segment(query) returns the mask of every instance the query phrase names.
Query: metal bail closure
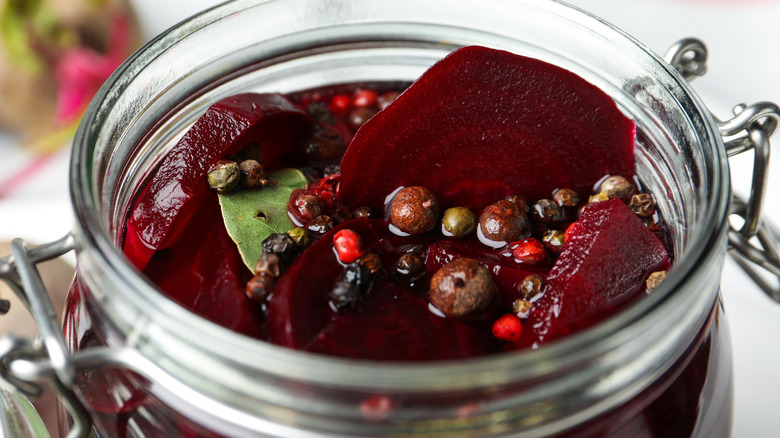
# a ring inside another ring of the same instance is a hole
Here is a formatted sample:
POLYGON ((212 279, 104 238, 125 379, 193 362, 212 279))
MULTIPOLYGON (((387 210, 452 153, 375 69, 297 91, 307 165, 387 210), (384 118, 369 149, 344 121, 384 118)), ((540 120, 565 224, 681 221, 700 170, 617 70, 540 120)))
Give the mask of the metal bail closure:
POLYGON ((12 254, 0 259, 0 280, 4 280, 26 306, 39 327, 39 338, 36 342, 17 338, 8 334, 0 336, 0 382, 10 384, 26 395, 37 396, 41 391, 40 382, 47 381, 56 392, 73 419, 73 426, 66 437, 71 438, 87 436, 90 426, 90 420, 85 408, 72 391, 76 374, 73 358, 68 351, 56 312, 35 265, 40 262, 61 256, 74 248, 73 236, 69 234, 63 238, 45 245, 29 248, 23 240, 17 238, 11 243, 12 254))
MULTIPOLYGON (((769 223, 761 217, 766 190, 770 150, 770 138, 776 131, 780 122, 780 110, 776 104, 769 102, 760 102, 749 106, 741 104, 734 108, 734 117, 726 121, 717 120, 719 130, 723 138, 727 154, 731 157, 750 150, 754 151, 753 177, 749 199, 745 201, 734 195, 730 214, 739 217, 744 221, 739 229, 729 223, 729 253, 739 265, 771 299, 780 303, 780 233, 769 223)), ((686 38, 671 46, 664 59, 681 74, 688 82, 706 73, 707 49, 703 42, 694 38, 686 38)))

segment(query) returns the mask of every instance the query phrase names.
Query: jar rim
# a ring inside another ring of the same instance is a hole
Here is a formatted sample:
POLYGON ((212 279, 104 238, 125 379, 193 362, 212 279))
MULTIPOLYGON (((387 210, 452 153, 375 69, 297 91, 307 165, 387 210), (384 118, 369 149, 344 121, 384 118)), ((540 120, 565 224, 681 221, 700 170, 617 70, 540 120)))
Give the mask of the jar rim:
MULTIPOLYGON (((334 372, 345 378, 337 383, 344 387, 358 387, 369 383, 374 387, 432 390, 439 386, 451 389, 458 386, 457 375, 480 376, 461 380, 466 387, 496 383, 490 371, 513 369, 533 377, 548 373, 550 364, 558 364, 561 368, 619 345, 643 329, 637 323, 648 315, 665 311, 681 294, 681 289, 693 294, 701 272, 724 247, 727 212, 730 194, 725 146, 709 111, 684 79, 646 46, 612 25, 585 11, 558 1, 517 0, 509 2, 552 11, 590 28, 604 36, 605 41, 623 45, 649 62, 657 64, 667 75, 666 79, 697 113, 687 115, 696 121, 699 132, 710 143, 701 146, 712 150, 714 173, 707 201, 709 207, 702 218, 683 258, 679 259, 661 287, 632 307, 593 327, 538 349, 456 361, 413 363, 378 363, 343 359, 300 352, 248 338, 213 324, 170 301, 126 261, 115 245, 101 205, 105 202, 95 184, 92 149, 96 137, 108 135, 97 131, 126 77, 163 52, 203 28, 247 9, 286 0, 255 2, 244 0, 217 6, 177 25, 150 42, 130 58, 109 78, 87 110, 77 131, 71 161, 71 200, 77 216, 77 245, 79 252, 88 252, 107 273, 135 289, 134 296, 125 298, 141 303, 152 311, 166 313, 169 327, 179 323, 188 330, 178 329, 183 336, 207 340, 214 352, 228 356, 239 350, 248 362, 253 362, 265 372, 326 385, 334 384, 328 377, 334 372), (318 369, 319 373, 300 373, 306 369, 318 369)), ((110 132, 111 136, 121 137, 122 132, 110 132)))

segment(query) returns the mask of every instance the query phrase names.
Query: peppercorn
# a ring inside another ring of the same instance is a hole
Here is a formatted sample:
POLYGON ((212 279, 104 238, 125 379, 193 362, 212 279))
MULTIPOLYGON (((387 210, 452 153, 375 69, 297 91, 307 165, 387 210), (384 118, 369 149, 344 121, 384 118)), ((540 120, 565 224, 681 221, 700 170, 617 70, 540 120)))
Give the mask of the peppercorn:
POLYGON ((489 205, 484 209, 479 218, 479 228, 482 234, 486 239, 497 242, 509 242, 522 239, 529 236, 531 232, 531 225, 526 213, 522 211, 519 205, 509 200, 500 200, 489 205))
POLYGON ((323 211, 320 198, 301 189, 294 189, 290 197, 294 211, 299 219, 303 222, 308 222, 321 215, 323 211))
POLYGON ((373 213, 372 209, 368 206, 362 206, 358 208, 353 212, 353 217, 356 218, 371 218, 373 214, 373 213))
POLYGON ((367 107, 359 107, 351 110, 348 119, 348 123, 350 127, 353 131, 357 131, 360 127, 376 114, 377 111, 371 108, 367 107))
POLYGON ((239 185, 241 180, 241 173, 238 165, 235 161, 221 159, 215 165, 210 168, 207 174, 208 187, 220 194, 224 194, 229 193, 236 189, 239 185))
POLYGON ((333 237, 333 244, 339 259, 342 263, 351 263, 358 259, 364 252, 361 236, 352 230, 346 228, 337 231, 333 237))
POLYGON ((355 285, 360 293, 365 293, 368 289, 370 285, 372 277, 371 273, 368 267, 356 261, 345 266, 340 276, 340 281, 349 283, 355 285))
POLYGON ((376 278, 381 274, 382 270, 382 263, 380 257, 376 253, 370 252, 366 252, 356 261, 367 270, 372 278, 376 278))
POLYGON ((630 201, 628 205, 639 217, 647 217, 652 216, 655 212, 655 203, 651 194, 645 193, 640 193, 632 196, 630 201))
POLYGON ((391 204, 391 223, 401 231, 411 235, 421 234, 433 228, 438 221, 439 211, 439 204, 432 192, 426 188, 419 186, 414 186, 401 189, 396 195, 391 204))
POLYGON ((340 173, 340 165, 338 164, 333 164, 328 166, 323 169, 323 176, 326 177, 333 175, 339 175, 340 173))
POLYGON ((240 161, 239 165, 239 169, 241 173, 241 185, 246 188, 256 188, 263 187, 269 182, 265 178, 263 166, 258 161, 251 159, 240 161))
POLYGON ((472 233, 477 227, 476 217, 472 211, 464 207, 455 207, 447 209, 444 213, 441 223, 442 225, 442 232, 445 236, 459 238, 463 237, 472 233))
POLYGON ((388 106, 402 93, 394 91, 390 91, 382 94, 377 98, 377 103, 381 111, 388 106))
POLYGON ((614 175, 607 178, 603 181, 599 189, 606 194, 609 199, 622 199, 635 189, 633 185, 629 180, 622 176, 618 175, 614 175))
POLYGON ((493 304, 497 296, 497 289, 492 277, 487 268, 473 258, 459 258, 440 268, 431 278, 429 296, 432 304, 446 315, 452 317, 463 317, 475 315, 485 311, 493 304))
POLYGON ((358 89, 353 93, 352 100, 352 104, 356 107, 368 107, 376 105, 378 100, 377 92, 369 89, 358 89))
POLYGON ((274 277, 265 273, 261 273, 254 276, 247 284, 245 290, 246 295, 253 303, 260 305, 265 304, 273 289, 276 281, 274 277))
POLYGON ((405 253, 396 261, 395 266, 396 272, 403 278, 410 281, 414 281, 422 277, 425 272, 425 266, 421 258, 415 254, 409 253, 405 253))
POLYGON ((277 254, 267 252, 263 252, 254 268, 255 275, 265 274, 274 278, 279 277, 283 270, 281 260, 277 254))
POLYGON ((606 192, 602 191, 594 195, 589 196, 588 204, 589 203, 605 201, 610 199, 606 192))
POLYGON ((666 277, 666 271, 658 271, 651 273, 646 282, 647 288, 650 291, 652 291, 659 287, 666 277))
POLYGON ((562 250, 565 243, 565 233, 558 230, 551 230, 546 231, 541 239, 546 250, 555 255, 559 254, 562 250))
POLYGON ((565 219, 565 213, 561 206, 553 200, 547 199, 541 199, 532 206, 534 217, 538 222, 545 224, 550 224, 554 222, 559 222, 565 219))
POLYGON ((299 249, 295 241, 286 233, 271 233, 262 243, 263 252, 270 253, 277 255, 283 264, 288 264, 292 262, 299 252, 299 249))
POLYGON ((531 274, 524 278, 520 285, 520 291, 523 296, 525 300, 530 300, 539 294, 544 286, 544 279, 541 275, 531 274))
POLYGON ((361 295, 357 285, 346 281, 337 281, 334 285, 333 289, 328 293, 329 300, 329 304, 333 310, 337 312, 347 310, 355 309, 360 301, 361 295))
POLYGON ((567 188, 564 188, 553 191, 553 201, 557 203, 560 207, 574 207, 580 202, 579 195, 575 191, 567 188))
POLYGON ((547 255, 543 244, 534 238, 527 238, 521 241, 513 242, 510 246, 514 258, 519 262, 533 266, 540 264, 546 261, 547 255))
POLYGON ((344 113, 351 108, 352 101, 349 95, 343 94, 332 96, 330 108, 332 112, 340 113, 344 113))
POLYGON ((530 209, 528 200, 526 196, 519 194, 515 194, 513 195, 508 195, 505 199, 510 201, 518 205, 522 211, 526 213, 526 214, 530 213, 530 209))
POLYGON ((318 101, 310 103, 307 107, 307 112, 312 118, 315 122, 325 124, 332 125, 334 121, 330 110, 325 103, 318 101))
POLYGON ((515 314, 519 318, 524 319, 528 317, 533 307, 533 303, 531 301, 524 299, 515 299, 512 304, 512 309, 515 314))
POLYGON ((517 316, 510 314, 505 314, 496 320, 493 325, 492 330, 495 337, 501 340, 508 341, 516 341, 520 339, 522 335, 522 323, 517 316))
POLYGON ((311 238, 307 230, 301 227, 293 227, 287 234, 293 239, 300 250, 305 249, 311 243, 311 238))
POLYGON ((345 149, 344 141, 335 131, 325 128, 316 128, 303 135, 297 142, 297 146, 306 158, 308 163, 315 166, 333 164, 339 161, 344 153, 345 149))
POLYGON ((254 160, 258 162, 258 163, 262 163, 263 156, 263 152, 262 145, 256 142, 252 142, 245 146, 240 149, 237 153, 239 160, 254 160))
POLYGON ((334 222, 329 216, 325 215, 320 215, 315 218, 309 222, 306 228, 310 231, 320 234, 323 234, 330 230, 334 226, 334 222))

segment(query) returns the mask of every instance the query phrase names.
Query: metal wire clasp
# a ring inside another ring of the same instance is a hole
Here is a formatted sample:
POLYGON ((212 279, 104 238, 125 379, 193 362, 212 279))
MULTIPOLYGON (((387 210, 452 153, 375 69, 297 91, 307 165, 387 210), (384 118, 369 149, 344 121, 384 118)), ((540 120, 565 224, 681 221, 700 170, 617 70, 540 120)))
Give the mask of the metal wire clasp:
MULTIPOLYGON (((741 218, 743 222, 739 228, 729 223, 729 253, 743 270, 776 302, 780 302, 780 234, 769 222, 762 218, 763 203, 766 194, 767 176, 770 154, 770 138, 776 131, 780 122, 780 109, 776 104, 769 102, 760 102, 752 105, 740 104, 734 107, 734 117, 725 121, 717 120, 718 128, 723 138, 727 154, 731 157, 750 150, 754 150, 753 174, 750 195, 746 201, 734 195, 730 214, 741 218), (767 274, 779 283, 773 286, 767 279, 767 274), (763 268, 764 275, 757 268, 763 268)), ((706 73, 707 50, 702 42, 692 37, 676 43, 667 53, 665 59, 689 81, 706 73)))
POLYGON ((73 425, 67 437, 71 438, 87 436, 90 426, 89 416, 83 405, 76 397, 73 391, 76 371, 72 357, 67 348, 56 312, 35 265, 40 262, 61 256, 74 248, 74 238, 69 234, 64 237, 51 243, 31 248, 21 239, 15 239, 11 245, 12 254, 0 259, 0 278, 7 283, 29 310, 39 327, 39 338, 35 341, 20 339, 8 334, 0 336, 0 382, 9 384, 29 396, 38 396, 42 389, 39 382, 47 381, 56 392, 73 419, 73 425))

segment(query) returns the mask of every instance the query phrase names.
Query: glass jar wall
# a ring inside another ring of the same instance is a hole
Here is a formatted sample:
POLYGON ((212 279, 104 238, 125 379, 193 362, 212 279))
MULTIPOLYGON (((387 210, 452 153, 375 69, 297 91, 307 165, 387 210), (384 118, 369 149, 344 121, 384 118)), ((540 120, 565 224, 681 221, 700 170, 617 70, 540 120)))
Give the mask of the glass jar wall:
POLYGON ((728 436, 731 410, 730 348, 719 300, 719 273, 726 250, 726 216, 729 194, 728 171, 724 148, 713 119, 684 80, 644 46, 596 18, 559 3, 543 1, 446 2, 435 0, 383 4, 370 1, 336 2, 278 0, 266 2, 233 2, 206 12, 160 36, 124 64, 106 84, 88 110, 76 138, 72 166, 72 196, 77 215, 78 276, 68 302, 64 328, 74 352, 101 345, 135 351, 176 381, 174 386, 115 367, 82 371, 77 392, 92 413, 97 432, 109 436, 388 436, 424 434, 436 436, 728 436), (637 174, 649 191, 658 194, 658 204, 670 227, 677 264, 660 289, 636 305, 597 327, 536 350, 456 362, 408 365, 365 363, 294 352, 241 336, 186 311, 168 299, 126 262, 117 248, 134 194, 175 139, 211 104, 226 96, 247 90, 287 92, 337 84, 384 81, 412 81, 437 60, 459 46, 481 44, 537 58, 573 71, 608 93, 637 124, 637 174))

